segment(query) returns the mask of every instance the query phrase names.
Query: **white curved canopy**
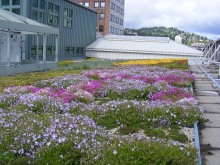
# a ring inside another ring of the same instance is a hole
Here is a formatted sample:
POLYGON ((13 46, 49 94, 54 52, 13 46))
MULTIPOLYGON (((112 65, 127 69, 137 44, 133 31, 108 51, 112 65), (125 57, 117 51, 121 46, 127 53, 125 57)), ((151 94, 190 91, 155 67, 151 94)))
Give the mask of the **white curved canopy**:
POLYGON ((133 53, 133 54, 137 53, 141 54, 170 55, 174 55, 184 57, 192 56, 196 57, 202 54, 202 52, 198 50, 183 44, 180 44, 172 40, 168 37, 160 37, 138 36, 126 36, 112 35, 108 35, 103 38, 99 38, 91 44, 87 46, 86 51, 91 52, 108 52, 129 53, 133 53))

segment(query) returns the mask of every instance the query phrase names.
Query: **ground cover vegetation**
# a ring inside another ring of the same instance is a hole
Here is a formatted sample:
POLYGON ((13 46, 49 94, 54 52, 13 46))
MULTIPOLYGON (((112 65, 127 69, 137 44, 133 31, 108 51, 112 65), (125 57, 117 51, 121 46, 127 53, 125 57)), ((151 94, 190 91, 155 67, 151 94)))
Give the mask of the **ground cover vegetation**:
POLYGON ((35 82, 22 86, 17 86, 5 87, 0 95, 0 164, 176 164, 196 164, 196 150, 190 138, 184 134, 181 130, 186 127, 192 127, 194 122, 202 118, 202 111, 188 87, 194 82, 194 77, 190 74, 184 71, 172 70, 166 68, 153 66, 136 65, 126 66, 122 66, 85 70, 77 74, 69 74, 65 75, 48 77, 44 80, 40 78, 35 82))
POLYGON ((154 65, 164 67, 171 69, 176 69, 187 70, 188 68, 188 60, 185 58, 169 58, 165 59, 156 59, 140 60, 132 60, 117 62, 116 63, 117 66, 130 65, 154 65))

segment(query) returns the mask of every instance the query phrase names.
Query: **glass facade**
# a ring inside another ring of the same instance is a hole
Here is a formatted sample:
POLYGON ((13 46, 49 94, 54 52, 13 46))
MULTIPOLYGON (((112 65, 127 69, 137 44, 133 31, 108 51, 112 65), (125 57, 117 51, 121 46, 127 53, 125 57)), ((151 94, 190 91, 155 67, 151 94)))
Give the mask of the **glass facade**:
POLYGON ((20 15, 20 8, 13 8, 12 11, 14 13, 20 15))
POLYGON ((45 0, 41 0, 40 3, 40 9, 45 10, 46 3, 45 0))
POLYGON ((12 5, 20 5, 20 0, 12 0, 12 5))
POLYGON ((33 3, 33 7, 39 8, 38 7, 38 0, 33 0, 32 3, 33 3))
POLYGON ((10 5, 10 1, 8 0, 2 0, 2 6, 9 6, 10 5))

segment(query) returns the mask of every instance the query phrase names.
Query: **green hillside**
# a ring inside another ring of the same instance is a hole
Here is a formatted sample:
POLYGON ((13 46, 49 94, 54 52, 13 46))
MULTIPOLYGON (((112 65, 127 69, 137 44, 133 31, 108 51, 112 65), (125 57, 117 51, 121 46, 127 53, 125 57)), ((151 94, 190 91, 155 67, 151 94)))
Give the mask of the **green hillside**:
POLYGON ((194 43, 208 43, 212 40, 210 40, 206 37, 202 36, 196 34, 183 31, 180 30, 176 28, 172 27, 168 28, 164 27, 146 27, 138 29, 133 29, 125 28, 124 33, 124 35, 130 35, 147 36, 154 36, 165 37, 169 37, 174 40, 175 38, 175 36, 180 35, 183 37, 183 43, 189 45, 193 44, 194 43))

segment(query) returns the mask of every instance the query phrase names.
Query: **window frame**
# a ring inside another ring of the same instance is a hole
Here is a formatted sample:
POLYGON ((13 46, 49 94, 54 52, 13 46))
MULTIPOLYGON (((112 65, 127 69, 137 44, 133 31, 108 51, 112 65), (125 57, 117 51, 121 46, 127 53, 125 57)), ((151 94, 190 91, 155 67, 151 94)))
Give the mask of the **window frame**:
POLYGON ((85 7, 89 7, 90 6, 89 2, 85 2, 84 5, 85 7), (88 5, 87 6, 87 4, 88 4, 88 5))
POLYGON ((31 14, 31 18, 34 20, 38 20, 38 11, 36 10, 32 10, 31 14), (36 18, 35 18, 32 16, 36 15, 36 18), (35 11, 35 14, 34 13, 35 11))
POLYGON ((100 13, 99 18, 99 20, 104 20, 105 18, 105 14, 104 13, 100 13))
POLYGON ((64 8, 64 19, 63 26, 66 28, 72 28, 73 20, 73 10, 66 8, 64 8))
POLYGON ((105 1, 100 1, 100 8, 105 8, 106 4, 105 5, 105 1), (104 4, 104 5, 103 6, 103 4, 104 4))
POLYGON ((99 8, 99 2, 98 1, 94 1, 94 8, 99 8))
POLYGON ((33 0, 32 2, 32 6, 36 8, 38 8, 38 4, 40 4, 38 2, 40 1, 38 0, 33 0), (35 7, 35 5, 36 5, 36 6, 35 7))
POLYGON ((46 6, 46 1, 44 0, 40 0, 39 9, 44 10, 45 10, 46 6), (44 8, 42 8, 42 1, 44 4, 44 8))
POLYGON ((21 1, 19 0, 12 0, 12 6, 20 5, 21 3, 21 1), (20 2, 18 4, 14 2, 20 2))
POLYGON ((104 32, 104 27, 105 26, 101 25, 99 27, 99 32, 102 33, 104 32), (100 30, 101 29, 103 30, 100 30))
POLYGON ((47 23, 52 25, 57 26, 59 25, 59 20, 60 6, 57 5, 52 3, 48 2, 48 14, 47 19, 48 19, 47 23), (49 21, 52 20, 51 22, 49 21))

